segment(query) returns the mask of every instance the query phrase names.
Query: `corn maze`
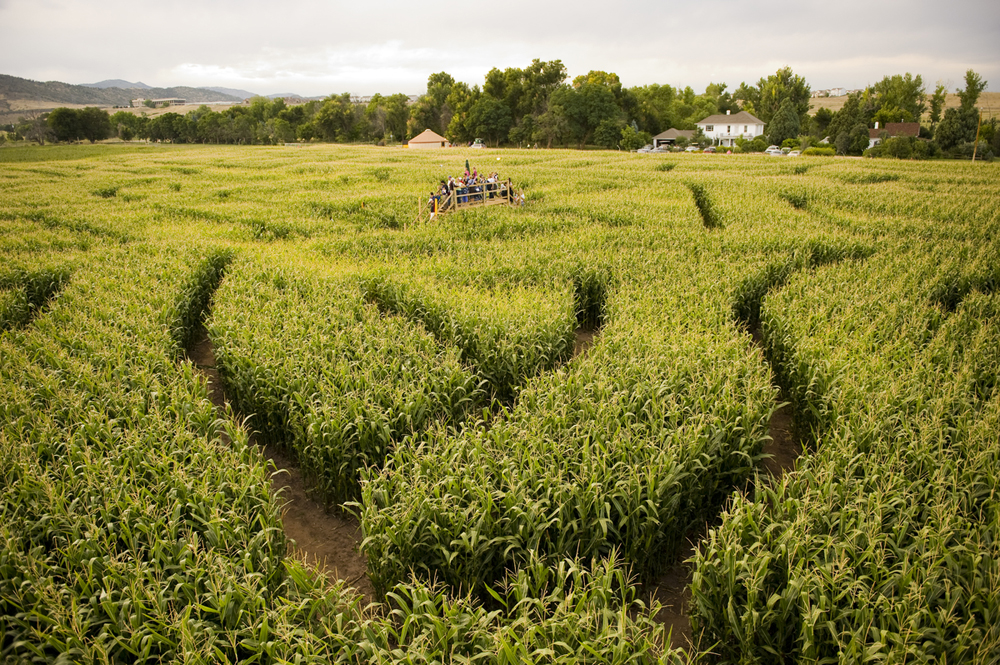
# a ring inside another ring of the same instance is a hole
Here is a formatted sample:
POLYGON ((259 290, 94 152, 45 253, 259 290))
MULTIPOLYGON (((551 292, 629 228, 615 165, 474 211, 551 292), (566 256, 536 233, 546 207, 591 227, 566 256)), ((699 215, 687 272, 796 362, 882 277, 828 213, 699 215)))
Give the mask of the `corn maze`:
POLYGON ((436 221, 416 220, 412 196, 460 168, 466 154, 320 145, 305 148, 99 145, 0 149, 0 662, 375 663, 997 663, 1000 652, 1000 167, 984 164, 504 150, 483 154, 528 197, 525 207, 462 210, 436 221), (355 516, 375 602, 367 605, 348 581, 327 578, 295 552, 283 529, 283 496, 272 491, 263 443, 280 446, 296 460, 319 507, 355 516), (679 562, 688 570, 687 636, 665 629, 648 588, 679 562), (788 402, 803 455, 779 478, 764 471, 770 417, 788 402), (211 342, 228 405, 213 407, 207 380, 186 354, 202 323, 211 342), (573 350, 581 329, 594 336, 584 353, 573 350), (683 562, 689 534, 698 534, 694 554, 683 562))

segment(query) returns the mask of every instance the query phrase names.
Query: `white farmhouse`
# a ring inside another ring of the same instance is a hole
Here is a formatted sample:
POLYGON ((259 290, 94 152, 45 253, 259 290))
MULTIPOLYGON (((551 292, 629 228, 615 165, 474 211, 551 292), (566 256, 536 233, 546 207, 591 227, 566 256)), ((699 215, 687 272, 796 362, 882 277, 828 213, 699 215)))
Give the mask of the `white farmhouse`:
POLYGON ((733 146, 735 139, 740 138, 751 140, 764 134, 764 125, 763 121, 744 111, 731 115, 728 110, 725 114, 718 114, 710 116, 696 123, 706 137, 721 146, 733 146))

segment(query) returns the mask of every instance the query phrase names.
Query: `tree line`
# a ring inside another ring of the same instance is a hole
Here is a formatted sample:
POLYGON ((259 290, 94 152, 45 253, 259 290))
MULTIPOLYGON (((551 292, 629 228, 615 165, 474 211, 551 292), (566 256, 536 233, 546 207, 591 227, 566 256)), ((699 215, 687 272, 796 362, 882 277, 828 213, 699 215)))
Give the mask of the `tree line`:
MULTIPOLYGON (((406 94, 374 95, 367 103, 356 103, 347 92, 289 107, 283 99, 254 98, 247 103, 216 112, 206 105, 183 115, 171 111, 153 118, 121 110, 111 115, 99 108, 59 109, 10 129, 26 139, 38 141, 100 140, 111 137, 182 143, 271 144, 300 141, 392 143, 405 141, 428 128, 459 144, 480 138, 495 146, 593 146, 633 150, 650 142, 653 136, 669 128, 692 130, 701 119, 714 114, 748 112, 765 122, 766 136, 755 141, 740 141, 735 151, 762 151, 770 144, 804 147, 826 139, 838 154, 862 154, 867 148, 872 123, 920 121, 929 108, 931 115, 920 131, 924 144, 909 142, 910 149, 926 154, 968 152, 978 129, 989 150, 998 137, 995 120, 979 128, 976 102, 987 83, 974 71, 967 72, 960 108, 944 110, 945 88, 941 85, 929 96, 919 75, 893 75, 851 96, 837 113, 821 108, 810 116, 810 85, 788 67, 729 92, 725 83, 710 83, 700 95, 692 89, 655 84, 625 88, 616 74, 597 70, 570 79, 563 62, 534 60, 526 68, 490 69, 481 86, 456 81, 447 71, 429 75, 426 92, 412 103, 406 94)), ((703 135, 694 139, 705 144, 703 135)))

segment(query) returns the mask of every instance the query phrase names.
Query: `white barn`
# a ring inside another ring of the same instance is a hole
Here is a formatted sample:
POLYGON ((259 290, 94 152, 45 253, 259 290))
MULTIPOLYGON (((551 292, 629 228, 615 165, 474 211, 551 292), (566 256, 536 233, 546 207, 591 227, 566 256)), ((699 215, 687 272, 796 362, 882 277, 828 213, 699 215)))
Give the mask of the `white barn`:
POLYGON ((735 146, 735 139, 740 138, 751 140, 764 134, 764 122, 744 111, 732 115, 728 110, 725 114, 718 114, 710 116, 696 123, 706 137, 716 142, 721 146, 735 146))
POLYGON ((433 148, 440 148, 449 147, 450 145, 446 138, 436 133, 429 129, 426 129, 421 133, 408 141, 408 148, 424 149, 433 148))

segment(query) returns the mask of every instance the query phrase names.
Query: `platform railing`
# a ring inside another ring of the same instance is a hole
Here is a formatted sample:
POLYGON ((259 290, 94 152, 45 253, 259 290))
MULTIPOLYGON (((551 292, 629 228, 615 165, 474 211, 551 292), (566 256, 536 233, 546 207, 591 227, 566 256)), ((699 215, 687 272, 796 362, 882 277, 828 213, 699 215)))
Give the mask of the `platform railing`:
POLYGON ((425 205, 421 205, 420 219, 429 216, 431 219, 440 214, 470 208, 498 205, 514 205, 519 198, 510 179, 505 181, 493 183, 481 183, 469 186, 457 186, 445 194, 432 195, 425 205))

